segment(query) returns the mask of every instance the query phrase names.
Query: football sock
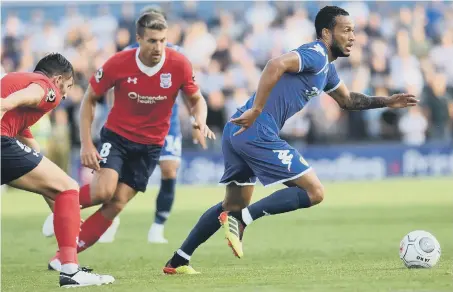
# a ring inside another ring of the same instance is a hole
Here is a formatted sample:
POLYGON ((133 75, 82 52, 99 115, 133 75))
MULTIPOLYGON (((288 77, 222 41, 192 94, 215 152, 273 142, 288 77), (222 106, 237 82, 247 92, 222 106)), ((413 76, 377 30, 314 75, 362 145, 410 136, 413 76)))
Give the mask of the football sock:
POLYGON ((56 196, 54 208, 54 228, 59 250, 59 258, 63 266, 65 266, 64 273, 75 273, 78 267, 77 254, 77 238, 79 237, 81 216, 80 218, 79 198, 77 190, 69 190, 60 193, 56 196))
POLYGON ((157 197, 156 202, 156 208, 155 221, 153 221, 157 224, 164 224, 168 218, 171 209, 173 204, 175 195, 175 191, 176 179, 162 179, 161 182, 160 190, 157 197))
MULTIPOLYGON (((105 218, 101 212, 101 209, 98 210, 86 220, 83 223, 80 227, 81 231, 80 230, 79 243, 77 251, 79 253, 96 243, 99 239, 104 233, 111 225, 113 221, 109 219, 105 218)), ((80 218, 79 223, 80 225, 80 218)))
POLYGON ((191 256, 195 250, 197 248, 216 232, 220 227, 219 219, 218 218, 223 210, 222 205, 222 201, 209 209, 202 215, 197 223, 191 231, 189 235, 184 242, 179 250, 175 254, 169 263, 175 268, 181 265, 187 264, 189 261, 191 256))
POLYGON ((310 207, 312 205, 309 197, 306 191, 297 187, 289 187, 277 191, 270 195, 245 208, 238 212, 230 212, 231 215, 240 220, 246 225, 248 225, 253 221, 265 215, 274 215, 293 211, 298 209, 310 207))
POLYGON ((92 202, 90 194, 90 186, 91 185, 87 184, 80 188, 79 199, 79 204, 80 204, 82 208, 84 208, 92 206, 92 202))

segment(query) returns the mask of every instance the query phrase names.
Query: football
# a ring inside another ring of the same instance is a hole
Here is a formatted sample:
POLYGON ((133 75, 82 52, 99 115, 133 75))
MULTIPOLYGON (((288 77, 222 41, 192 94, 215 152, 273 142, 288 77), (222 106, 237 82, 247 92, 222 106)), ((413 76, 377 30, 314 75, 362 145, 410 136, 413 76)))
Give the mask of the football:
POLYGON ((411 232, 405 236, 402 240, 400 244, 399 253, 400 257, 404 264, 408 268, 431 268, 435 266, 440 258, 441 254, 441 250, 440 245, 436 238, 429 232, 420 230, 416 230, 411 232))

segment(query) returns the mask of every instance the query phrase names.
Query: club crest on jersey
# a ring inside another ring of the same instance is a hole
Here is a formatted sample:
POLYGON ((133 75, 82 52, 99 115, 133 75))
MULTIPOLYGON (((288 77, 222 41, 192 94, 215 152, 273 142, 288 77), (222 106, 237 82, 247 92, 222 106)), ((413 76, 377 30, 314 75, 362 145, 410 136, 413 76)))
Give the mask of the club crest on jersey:
POLYGON ((102 67, 100 68, 96 71, 95 76, 94 76, 97 83, 99 83, 102 78, 104 74, 103 72, 103 68, 102 67))
POLYGON ((171 77, 171 73, 162 73, 160 76, 160 84, 161 88, 170 88, 172 85, 171 77))
POLYGON ((56 99, 56 94, 54 90, 53 89, 49 89, 49 90, 46 96, 46 102, 54 102, 56 99))

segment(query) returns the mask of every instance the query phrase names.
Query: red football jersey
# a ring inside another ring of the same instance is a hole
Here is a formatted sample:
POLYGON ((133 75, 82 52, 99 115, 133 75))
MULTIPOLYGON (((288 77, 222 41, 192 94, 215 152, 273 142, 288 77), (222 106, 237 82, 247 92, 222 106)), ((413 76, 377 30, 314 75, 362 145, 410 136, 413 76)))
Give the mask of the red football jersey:
POLYGON ((105 127, 133 142, 145 144, 163 145, 170 126, 171 111, 180 89, 187 95, 191 95, 200 90, 194 81, 192 68, 191 64, 185 56, 175 50, 166 48, 161 61, 153 67, 147 67, 138 58, 140 48, 115 53, 95 74, 89 81, 96 95, 101 95, 114 86, 115 101, 107 120, 105 127))
POLYGON ((5 75, 1 80, 1 99, 7 98, 11 94, 22 89, 27 88, 30 84, 35 83, 39 85, 44 89, 45 93, 39 105, 35 108, 27 107, 18 107, 5 113, 1 121, 1 135, 4 136, 15 137, 18 135, 29 138, 33 137, 30 131, 29 127, 36 123, 41 117, 58 106, 61 101, 62 97, 59 91, 47 76, 39 73, 29 73, 16 72, 5 75))

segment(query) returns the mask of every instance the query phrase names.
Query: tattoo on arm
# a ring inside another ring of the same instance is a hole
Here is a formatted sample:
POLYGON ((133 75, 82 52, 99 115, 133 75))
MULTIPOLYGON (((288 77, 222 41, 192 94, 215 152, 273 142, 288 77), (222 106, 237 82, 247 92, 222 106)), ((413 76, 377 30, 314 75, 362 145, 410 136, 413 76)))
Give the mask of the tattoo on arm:
POLYGON ((348 110, 362 110, 387 107, 386 106, 386 97, 370 96, 360 93, 352 92, 350 93, 350 97, 343 105, 343 109, 348 110))

